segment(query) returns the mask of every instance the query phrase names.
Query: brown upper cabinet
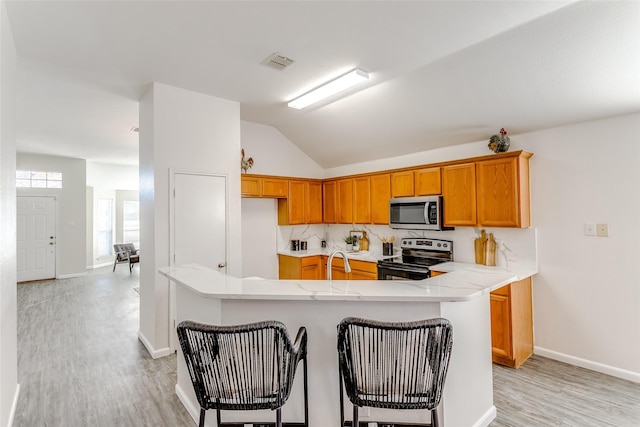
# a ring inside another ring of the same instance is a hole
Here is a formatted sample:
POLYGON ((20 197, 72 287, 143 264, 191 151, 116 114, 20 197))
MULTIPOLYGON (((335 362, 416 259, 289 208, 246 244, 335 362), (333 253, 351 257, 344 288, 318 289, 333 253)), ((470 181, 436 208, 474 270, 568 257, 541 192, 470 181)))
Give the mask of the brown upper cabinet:
POLYGON ((464 163, 443 167, 443 192, 444 214, 444 222, 445 226, 473 226, 477 225, 476 200, 475 163, 464 163))
POLYGON ((262 178, 242 174, 241 177, 241 197, 260 197, 262 194, 262 178))
POLYGON ((390 195, 390 174, 377 174, 327 181, 323 183, 324 200, 323 213, 324 223, 359 224, 388 224, 388 203, 390 195))
POLYGON ((288 198, 278 199, 278 225, 289 225, 322 223, 322 181, 288 180, 288 198))
POLYGON ((391 173, 391 193, 392 197, 409 197, 418 196, 437 195, 441 194, 441 174, 440 167, 429 167, 419 169, 409 170, 391 173))
POLYGON ((337 186, 336 181, 324 181, 322 185, 323 185, 323 223, 336 223, 336 188, 337 186))
POLYGON ((336 223, 349 224, 353 223, 353 179, 349 178, 336 181, 336 223))
POLYGON ((414 172, 411 170, 405 171, 391 173, 391 195, 393 198, 400 197, 411 197, 415 195, 414 184, 414 172))
POLYGON ((442 168, 442 175, 444 206, 444 222, 446 226, 472 226, 525 228, 530 226, 529 160, 532 154, 524 151, 507 153, 474 162, 450 165, 442 168))
POLYGON ((415 196, 440 195, 442 191, 441 188, 441 174, 440 167, 433 167, 420 169, 414 171, 415 183, 415 196))
POLYGON ((288 179, 270 178, 263 178, 263 186, 262 184, 263 192, 262 197, 285 198, 288 196, 288 179))
POLYGON ((385 174, 373 175, 370 177, 371 185, 371 223, 385 225, 389 224, 389 200, 391 196, 390 174, 385 174))
POLYGON ((265 177, 243 174, 241 176, 241 196, 246 197, 284 198, 288 197, 288 179, 265 177))
POLYGON ((279 199, 279 224, 307 224, 322 223, 363 224, 389 224, 388 209, 389 198, 435 195, 442 194, 444 201, 444 222, 446 226, 530 227, 529 160, 533 154, 523 151, 516 151, 455 161, 445 162, 414 168, 323 180, 303 179, 291 179, 267 176, 241 175, 242 197, 270 197, 279 199))
POLYGON ((367 224, 371 223, 371 180, 369 176, 361 176, 353 179, 353 223, 358 224, 367 224))
POLYGON ((517 227, 521 228, 530 226, 530 199, 529 176, 529 163, 530 153, 526 153, 520 156, 496 159, 476 163, 478 224, 487 227, 517 227))
POLYGON ((323 188, 322 181, 307 181, 305 184, 305 201, 306 223, 311 224, 319 224, 323 222, 323 188))

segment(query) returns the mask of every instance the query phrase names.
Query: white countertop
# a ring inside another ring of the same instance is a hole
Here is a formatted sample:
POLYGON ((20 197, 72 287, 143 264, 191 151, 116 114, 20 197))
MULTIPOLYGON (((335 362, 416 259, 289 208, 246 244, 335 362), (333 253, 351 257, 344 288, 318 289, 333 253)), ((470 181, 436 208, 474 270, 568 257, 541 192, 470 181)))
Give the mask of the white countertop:
POLYGON ((480 275, 485 274, 491 274, 497 272, 503 272, 515 275, 517 281, 537 274, 537 268, 534 263, 520 263, 509 268, 494 266, 488 266, 479 264, 456 262, 447 262, 428 267, 433 271, 445 273, 450 273, 463 270, 465 271, 474 272, 480 275))
POLYGON ((513 272, 503 268, 461 263, 440 263, 438 270, 449 273, 418 281, 385 281, 363 280, 352 281, 334 280, 267 280, 243 279, 232 277, 196 264, 161 268, 159 272, 166 277, 206 298, 228 299, 275 300, 314 300, 361 301, 451 302, 473 299, 508 284, 530 276, 536 272, 513 272))

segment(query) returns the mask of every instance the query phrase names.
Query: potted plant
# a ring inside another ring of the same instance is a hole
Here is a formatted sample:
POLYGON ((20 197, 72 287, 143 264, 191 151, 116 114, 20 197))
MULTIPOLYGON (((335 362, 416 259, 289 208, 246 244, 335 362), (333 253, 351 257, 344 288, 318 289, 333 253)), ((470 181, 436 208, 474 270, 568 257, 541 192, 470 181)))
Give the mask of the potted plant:
POLYGON ((348 251, 352 251, 353 249, 353 240, 354 240, 353 236, 350 235, 345 237, 343 239, 346 244, 346 250, 348 251))

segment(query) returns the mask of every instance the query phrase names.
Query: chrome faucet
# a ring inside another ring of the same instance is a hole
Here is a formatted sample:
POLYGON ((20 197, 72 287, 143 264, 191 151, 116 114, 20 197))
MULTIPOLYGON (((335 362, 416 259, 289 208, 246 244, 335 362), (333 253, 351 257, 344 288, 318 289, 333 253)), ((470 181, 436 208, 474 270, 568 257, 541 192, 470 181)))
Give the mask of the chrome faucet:
POLYGON ((344 261, 344 267, 345 273, 347 273, 351 272, 351 268, 348 260, 347 255, 344 251, 340 249, 335 249, 330 255, 328 259, 327 266, 327 280, 332 280, 332 267, 331 269, 333 257, 337 254, 341 254, 344 261))

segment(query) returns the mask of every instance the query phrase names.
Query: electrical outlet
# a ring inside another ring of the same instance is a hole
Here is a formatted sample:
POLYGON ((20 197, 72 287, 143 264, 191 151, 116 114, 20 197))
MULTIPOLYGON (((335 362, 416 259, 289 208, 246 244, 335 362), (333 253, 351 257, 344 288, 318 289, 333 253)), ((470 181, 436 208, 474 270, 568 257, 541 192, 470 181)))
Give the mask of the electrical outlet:
POLYGON ((596 236, 596 224, 594 223, 584 223, 584 235, 589 236, 596 236))
POLYGON ((600 237, 608 237, 608 224, 598 224, 596 225, 597 231, 597 236, 600 237))

